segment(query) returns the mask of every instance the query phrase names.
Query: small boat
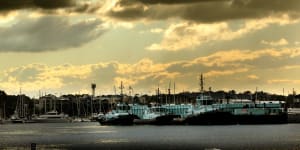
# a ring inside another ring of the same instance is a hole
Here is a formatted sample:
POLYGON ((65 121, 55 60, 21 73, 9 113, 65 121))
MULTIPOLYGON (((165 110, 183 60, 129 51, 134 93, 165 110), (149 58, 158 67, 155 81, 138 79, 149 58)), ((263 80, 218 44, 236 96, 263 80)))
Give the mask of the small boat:
POLYGON ((51 110, 53 111, 50 111, 43 115, 39 115, 38 117, 31 119, 35 122, 40 123, 64 123, 71 122, 71 121, 68 116, 68 115, 62 113, 58 114, 59 113, 55 110, 51 110))
POLYGON ((14 113, 11 117, 10 119, 12 123, 25 123, 25 118, 23 118, 19 117, 18 112, 16 111, 14 111, 14 113))

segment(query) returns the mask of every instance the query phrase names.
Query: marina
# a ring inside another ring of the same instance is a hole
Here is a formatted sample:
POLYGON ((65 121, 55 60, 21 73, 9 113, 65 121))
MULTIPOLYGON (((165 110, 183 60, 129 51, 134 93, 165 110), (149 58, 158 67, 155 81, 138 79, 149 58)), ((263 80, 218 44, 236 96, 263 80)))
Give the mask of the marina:
POLYGON ((154 149, 171 150, 177 149, 188 150, 300 150, 300 35, 300 0, 0 0, 0 150, 74 150, 78 149, 91 150, 123 150, 127 149, 146 150, 154 149))
MULTIPOLYGON (((259 101, 256 99, 251 100, 247 99, 236 99, 219 102, 211 96, 204 93, 203 87, 204 81, 201 73, 200 80, 201 91, 199 95, 197 96, 194 104, 163 104, 159 103, 158 105, 150 106, 135 104, 118 103, 115 109, 99 117, 98 120, 101 125, 134 125, 132 124, 141 125, 216 125, 239 124, 280 124, 289 123, 287 107, 284 101, 276 100, 278 101, 259 101)), ((121 89, 121 100, 123 99, 121 89)), ((159 87, 157 91, 159 97, 159 87)), ((123 86, 121 81, 121 87, 123 86)), ((294 118, 296 117, 292 116, 290 117, 294 118)))

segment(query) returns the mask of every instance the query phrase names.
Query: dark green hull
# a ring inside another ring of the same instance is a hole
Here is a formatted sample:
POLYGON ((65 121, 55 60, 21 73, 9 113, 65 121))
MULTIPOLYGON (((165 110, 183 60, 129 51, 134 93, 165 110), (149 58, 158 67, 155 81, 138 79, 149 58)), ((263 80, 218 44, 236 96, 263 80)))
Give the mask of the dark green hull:
POLYGON ((184 123, 188 125, 218 125, 237 124, 281 124, 288 123, 288 117, 286 113, 284 113, 273 115, 234 115, 229 112, 210 112, 208 113, 207 113, 195 115, 190 116, 185 119, 184 123))

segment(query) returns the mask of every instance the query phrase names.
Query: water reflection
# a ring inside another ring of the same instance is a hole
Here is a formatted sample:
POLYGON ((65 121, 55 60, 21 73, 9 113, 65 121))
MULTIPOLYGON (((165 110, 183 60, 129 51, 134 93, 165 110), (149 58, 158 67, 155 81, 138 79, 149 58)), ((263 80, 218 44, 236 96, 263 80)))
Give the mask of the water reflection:
POLYGON ((0 149, 29 149, 31 143, 37 143, 37 149, 75 149, 73 148, 85 149, 91 147, 95 149, 124 149, 133 147, 137 149, 154 149, 158 148, 163 149, 205 149, 209 150, 226 149, 295 149, 300 149, 300 124, 270 125, 251 125, 211 126, 101 126, 96 123, 65 123, 61 124, 32 124, 12 125, 14 124, 0 126, 0 149))
POLYGON ((129 140, 127 139, 100 139, 95 142, 96 143, 120 143, 129 142, 129 140))

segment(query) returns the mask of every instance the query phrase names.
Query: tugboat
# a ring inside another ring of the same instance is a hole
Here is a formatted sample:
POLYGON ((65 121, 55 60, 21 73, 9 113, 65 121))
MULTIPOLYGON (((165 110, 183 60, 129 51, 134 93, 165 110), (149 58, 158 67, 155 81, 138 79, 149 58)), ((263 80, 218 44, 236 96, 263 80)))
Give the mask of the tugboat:
MULTIPOLYGON (((123 103, 123 90, 124 88, 122 80, 121 82, 120 88, 121 92, 120 94, 121 96, 121 102, 117 104, 116 109, 109 112, 103 115, 104 114, 101 114, 99 115, 97 120, 100 124, 101 125, 133 125, 134 123, 134 119, 140 118, 138 116, 133 114, 130 112, 131 106, 127 104, 123 103)), ((116 94, 116 89, 115 92, 116 94)))
POLYGON ((181 116, 176 114, 170 113, 168 109, 169 108, 167 108, 163 106, 155 106, 148 108, 147 106, 146 109, 142 110, 144 111, 142 116, 138 119, 136 119, 134 120, 134 124, 139 125, 171 125, 176 123, 179 118, 181 118, 181 116))

